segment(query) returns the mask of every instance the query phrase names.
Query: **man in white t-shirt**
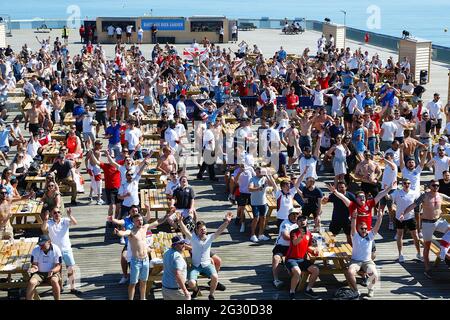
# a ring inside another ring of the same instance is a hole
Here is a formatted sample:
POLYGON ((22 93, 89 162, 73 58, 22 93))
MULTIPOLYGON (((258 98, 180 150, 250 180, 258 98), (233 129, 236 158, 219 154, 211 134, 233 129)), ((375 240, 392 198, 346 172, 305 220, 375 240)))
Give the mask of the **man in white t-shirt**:
POLYGON ((357 217, 357 212, 352 214, 351 221, 352 253, 352 258, 349 266, 345 274, 348 283, 353 292, 353 298, 358 298, 360 294, 357 287, 356 278, 357 273, 360 271, 367 273, 368 277, 368 297, 374 297, 374 286, 378 278, 378 272, 375 264, 372 258, 372 250, 375 238, 378 232, 382 222, 382 215, 379 211, 377 215, 377 220, 375 225, 369 233, 366 222, 360 222, 358 227, 356 223, 357 217))
POLYGON ((442 104, 440 101, 440 95, 437 93, 435 93, 432 101, 429 102, 426 107, 432 120, 437 120, 437 122, 433 127, 432 132, 434 132, 434 136, 436 136, 436 134, 440 134, 440 130, 442 126, 442 122, 444 111, 442 104), (435 127, 436 131, 433 131, 435 127))
POLYGON ((114 35, 115 30, 114 26, 110 25, 107 28, 108 37, 111 41, 114 35))
POLYGON ((380 150, 384 152, 385 151, 389 148, 394 140, 397 129, 397 125, 393 122, 394 118, 392 115, 389 115, 384 123, 382 124, 380 134, 381 139, 380 144, 380 150))
POLYGON ((43 282, 51 284, 54 298, 56 300, 60 300, 60 293, 61 289, 60 285, 61 279, 61 274, 60 276, 62 261, 62 256, 61 251, 57 245, 51 243, 51 238, 47 235, 41 235, 39 239, 38 244, 31 252, 31 267, 27 270, 31 275, 26 291, 26 296, 27 300, 32 300, 35 292, 35 288, 43 282))
POLYGON ((117 43, 121 43, 122 37, 122 29, 119 25, 115 30, 117 41, 117 43))
POLYGON ((273 283, 276 288, 280 288, 283 283, 279 278, 279 266, 282 261, 282 257, 285 256, 289 248, 290 242, 290 232, 298 227, 297 223, 297 217, 299 216, 300 212, 293 210, 291 210, 288 215, 288 219, 286 219, 281 223, 280 228, 279 234, 274 247, 272 251, 273 253, 272 263, 273 283))
POLYGON ((122 182, 120 187, 118 191, 118 199, 123 201, 121 207, 121 217, 126 216, 129 212, 132 205, 139 206, 140 201, 139 198, 139 181, 143 172, 146 167, 150 162, 151 153, 142 161, 136 174, 134 174, 133 170, 127 170, 125 176, 126 180, 122 182))
POLYGON ((130 25, 129 24, 126 28, 127 43, 128 41, 129 45, 131 43, 131 39, 132 33, 134 26, 130 25))
POLYGON ((130 119, 128 123, 129 127, 125 132, 125 138, 128 149, 130 154, 134 153, 134 158, 137 159, 141 159, 142 157, 142 153, 141 146, 142 138, 143 136, 141 131, 139 128, 135 127, 135 121, 130 119))
POLYGON ((416 258, 420 260, 424 260, 423 259, 420 253, 420 246, 418 237, 417 226, 415 216, 413 210, 406 212, 405 211, 419 196, 419 194, 410 189, 411 181, 407 179, 403 179, 402 184, 403 188, 397 190, 392 194, 392 198, 397 207, 395 215, 395 223, 397 231, 397 246, 399 254, 398 262, 402 263, 406 260, 403 254, 402 255, 403 243, 404 229, 406 228, 409 230, 412 237, 413 238, 417 253, 416 258))
POLYGON ((415 192, 420 194, 420 180, 421 182, 420 176, 426 161, 427 151, 423 152, 421 157, 420 162, 417 166, 414 158, 409 158, 404 160, 404 153, 403 151, 404 147, 403 143, 400 147, 400 166, 402 177, 402 179, 408 179, 411 183, 410 188, 415 192))
POLYGON ((176 107, 176 114, 178 115, 186 130, 188 129, 187 122, 187 112, 185 102, 186 98, 184 95, 180 95, 180 100, 177 102, 176 107))
POLYGON ((437 149, 438 154, 431 159, 425 166, 428 167, 434 166, 434 175, 436 180, 444 179, 443 178, 443 172, 449 170, 450 162, 450 157, 446 156, 445 153, 445 149, 443 146, 439 146, 437 149))
MULTIPOLYGON (((384 160, 385 166, 383 173, 381 184, 383 190, 394 183, 397 179, 398 168, 394 161, 394 154, 390 152, 386 152, 384 160)), ((394 230, 394 211, 393 204, 392 200, 389 195, 380 200, 380 204, 378 210, 383 213, 386 206, 388 207, 389 219, 390 217, 389 226, 389 230, 394 230)), ((395 190, 391 190, 388 194, 392 194, 395 190)))
MULTIPOLYGON (((445 136, 440 136, 439 138, 439 142, 433 146, 432 153, 433 151, 433 155, 437 155, 438 153, 438 148, 440 147, 444 148, 444 151, 445 155, 450 156, 450 145, 448 142, 448 138, 445 136)), ((448 123, 449 125, 450 123, 450 122, 448 123)))
POLYGON ((228 212, 225 216, 225 220, 215 233, 208 235, 206 225, 203 221, 197 221, 195 232, 193 235, 185 225, 180 213, 177 213, 177 220, 181 230, 187 239, 189 240, 192 247, 192 266, 188 276, 188 285, 193 291, 192 298, 196 298, 200 290, 197 284, 198 275, 203 274, 211 279, 210 288, 209 300, 215 300, 214 295, 219 280, 217 271, 214 265, 212 264, 210 252, 212 243, 217 237, 219 237, 228 226, 233 216, 232 212, 228 212))
POLYGON ((49 213, 47 210, 41 229, 44 234, 48 233, 52 243, 57 245, 61 249, 62 258, 67 268, 68 278, 70 285, 70 292, 73 294, 80 294, 81 292, 75 289, 75 279, 74 275, 75 267, 75 261, 74 259, 69 236, 69 230, 70 226, 77 225, 77 220, 73 217, 71 208, 66 209, 68 218, 61 218, 62 213, 59 208, 54 208, 51 212, 52 219, 48 221, 49 213))
POLYGON ((395 137, 393 138, 401 143, 403 143, 404 139, 404 130, 408 128, 409 128, 408 122, 405 118, 400 116, 400 113, 398 109, 394 109, 394 118, 393 123, 396 125, 397 129, 395 132, 395 137))

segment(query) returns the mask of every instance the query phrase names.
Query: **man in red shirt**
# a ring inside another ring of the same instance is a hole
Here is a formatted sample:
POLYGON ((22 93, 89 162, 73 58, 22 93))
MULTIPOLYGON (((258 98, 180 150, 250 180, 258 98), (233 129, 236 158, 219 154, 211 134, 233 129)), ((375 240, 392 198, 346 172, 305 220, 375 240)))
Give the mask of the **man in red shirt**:
POLYGON ((286 96, 287 105, 286 109, 289 116, 289 118, 292 118, 295 114, 296 116, 296 109, 299 105, 299 98, 295 93, 295 89, 294 87, 290 87, 287 95, 286 96))
POLYGON ((297 224, 299 227, 290 232, 290 243, 289 248, 286 254, 286 266, 291 272, 290 300, 295 300, 295 292, 301 276, 301 272, 306 272, 310 273, 310 279, 304 293, 308 296, 314 299, 318 299, 318 295, 312 290, 312 288, 319 274, 319 268, 307 259, 307 252, 317 255, 318 253, 317 249, 312 246, 312 234, 307 228, 307 216, 299 216, 297 219, 297 224))
MULTIPOLYGON (((393 182, 395 183, 388 187, 379 193, 378 193, 376 197, 372 199, 366 199, 366 195, 363 191, 359 191, 355 193, 356 198, 356 202, 350 200, 343 194, 337 191, 333 185, 329 184, 328 187, 331 193, 335 194, 335 196, 342 200, 349 209, 349 214, 351 218, 356 211, 356 223, 359 227, 359 225, 364 222, 367 226, 368 233, 372 228, 372 216, 373 210, 380 200, 386 196, 396 185, 396 181, 393 182)), ((372 251, 373 251, 372 258, 373 259, 375 258, 375 254, 376 248, 374 244, 372 251)))
MULTIPOLYGON (((120 172, 115 165, 108 163, 104 163, 102 162, 94 156, 94 153, 92 153, 91 160, 103 170, 105 183, 105 190, 107 203, 109 206, 108 212, 108 216, 112 216, 114 212, 116 218, 119 219, 120 206, 117 204, 120 204, 120 200, 118 198, 118 191, 120 187, 120 172)), ((109 150, 104 151, 106 155, 109 155, 109 150)))

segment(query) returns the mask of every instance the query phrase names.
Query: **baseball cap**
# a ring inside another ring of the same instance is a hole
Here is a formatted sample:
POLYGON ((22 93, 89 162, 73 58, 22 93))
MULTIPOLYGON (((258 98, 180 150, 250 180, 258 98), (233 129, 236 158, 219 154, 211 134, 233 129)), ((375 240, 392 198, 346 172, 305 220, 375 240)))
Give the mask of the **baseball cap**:
POLYGON ((47 235, 42 235, 39 237, 38 244, 38 245, 42 245, 46 243, 48 241, 50 241, 50 237, 47 235))
POLYGON ((446 136, 443 136, 439 137, 439 140, 441 140, 441 139, 445 141, 446 142, 448 142, 448 138, 446 136))
POLYGON ((181 244, 186 244, 187 242, 186 240, 179 236, 175 236, 171 239, 172 243, 172 246, 175 246, 181 244))

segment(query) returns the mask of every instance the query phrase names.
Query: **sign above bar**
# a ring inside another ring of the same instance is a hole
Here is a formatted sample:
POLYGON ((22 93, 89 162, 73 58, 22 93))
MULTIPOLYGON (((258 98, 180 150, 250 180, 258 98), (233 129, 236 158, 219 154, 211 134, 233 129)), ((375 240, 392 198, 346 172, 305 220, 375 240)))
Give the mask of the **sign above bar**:
POLYGON ((170 31, 174 31, 176 30, 181 31, 185 30, 184 19, 143 19, 141 20, 142 24, 142 29, 145 30, 151 30, 152 25, 155 24, 158 30, 163 31, 165 30, 170 31))

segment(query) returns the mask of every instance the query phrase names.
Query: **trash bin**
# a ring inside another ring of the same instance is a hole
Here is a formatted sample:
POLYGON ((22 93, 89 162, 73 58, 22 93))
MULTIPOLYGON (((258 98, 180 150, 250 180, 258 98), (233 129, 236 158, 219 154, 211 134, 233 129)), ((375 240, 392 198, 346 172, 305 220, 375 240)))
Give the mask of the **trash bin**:
POLYGON ((428 82, 428 71, 426 70, 421 70, 420 73, 420 83, 421 85, 429 83, 428 82))

